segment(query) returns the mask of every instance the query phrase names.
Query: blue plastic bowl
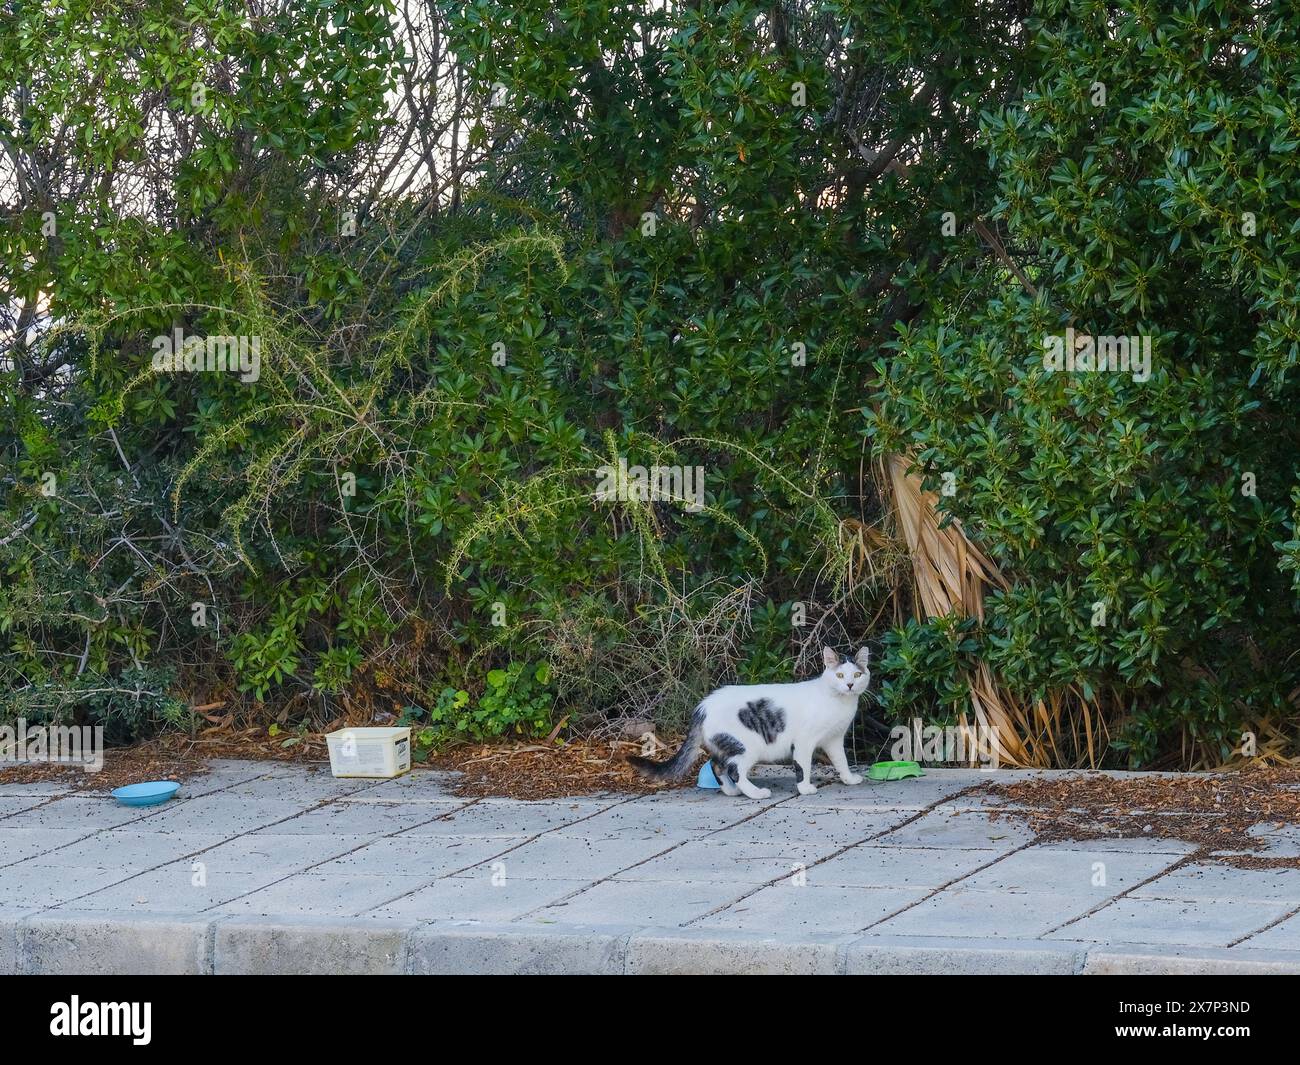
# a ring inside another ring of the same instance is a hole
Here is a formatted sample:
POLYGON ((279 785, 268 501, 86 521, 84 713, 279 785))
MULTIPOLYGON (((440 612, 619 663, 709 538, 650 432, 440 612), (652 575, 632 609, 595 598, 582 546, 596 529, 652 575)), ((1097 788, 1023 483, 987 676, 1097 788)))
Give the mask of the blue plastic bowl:
POLYGON ((718 781, 714 772, 710 761, 706 760, 701 767, 697 779, 697 787, 705 789, 714 790, 720 789, 721 785, 718 781))
POLYGON ((118 802, 127 806, 150 806, 160 804, 172 798, 180 788, 180 783, 172 781, 154 781, 129 785, 115 789, 111 793, 118 802))

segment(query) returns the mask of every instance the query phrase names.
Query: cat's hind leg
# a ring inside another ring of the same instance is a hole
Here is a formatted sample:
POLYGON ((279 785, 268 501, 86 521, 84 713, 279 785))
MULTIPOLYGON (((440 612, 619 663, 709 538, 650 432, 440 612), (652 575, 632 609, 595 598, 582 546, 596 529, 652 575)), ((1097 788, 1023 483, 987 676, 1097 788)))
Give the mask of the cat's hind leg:
POLYGON ((849 766, 844 749, 842 736, 837 740, 832 741, 823 747, 841 782, 847 785, 857 785, 862 783, 864 778, 860 775, 852 772, 849 766))
POLYGON ((793 753, 793 761, 795 770, 798 792, 802 795, 810 795, 816 792, 817 788, 812 782, 812 761, 814 746, 810 743, 806 745, 796 744, 793 753))
POLYGON ((711 764, 715 777, 720 784, 724 795, 735 796, 739 794, 739 790, 730 778, 727 764, 717 758, 711 758, 711 764))
POLYGON ((738 782, 744 771, 738 767, 740 759, 744 758, 746 750, 744 743, 735 737, 725 732, 720 732, 710 736, 704 744, 709 753, 716 777, 722 785, 724 794, 734 796, 744 789, 738 787, 738 782))
POLYGON ((742 754, 730 760, 727 767, 729 778, 744 795, 752 799, 765 799, 771 796, 770 789, 758 787, 748 779, 748 773, 755 763, 742 754))

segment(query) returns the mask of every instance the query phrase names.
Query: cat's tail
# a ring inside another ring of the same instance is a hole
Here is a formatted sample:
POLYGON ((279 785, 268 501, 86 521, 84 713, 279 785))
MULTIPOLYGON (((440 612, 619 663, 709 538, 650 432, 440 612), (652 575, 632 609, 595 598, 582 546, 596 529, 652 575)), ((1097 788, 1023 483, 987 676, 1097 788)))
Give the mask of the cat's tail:
POLYGON ((686 736, 680 748, 668 761, 656 762, 646 758, 631 756, 627 759, 640 774, 654 780, 676 780, 686 775, 692 768, 699 750, 703 731, 704 711, 702 705, 695 710, 686 736))

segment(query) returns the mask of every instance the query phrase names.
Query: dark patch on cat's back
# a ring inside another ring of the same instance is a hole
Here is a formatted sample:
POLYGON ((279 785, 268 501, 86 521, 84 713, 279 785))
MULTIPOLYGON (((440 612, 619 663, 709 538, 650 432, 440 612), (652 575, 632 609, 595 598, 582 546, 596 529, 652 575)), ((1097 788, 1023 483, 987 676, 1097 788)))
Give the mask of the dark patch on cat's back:
POLYGON ((786 727, 786 715, 782 709, 775 706, 767 698, 760 698, 749 703, 738 712, 738 719, 741 724, 761 736, 765 744, 772 744, 786 727))
POLYGON ((734 758, 745 752, 745 745, 735 737, 727 733, 717 733, 706 742, 706 748, 717 757, 724 761, 734 758))

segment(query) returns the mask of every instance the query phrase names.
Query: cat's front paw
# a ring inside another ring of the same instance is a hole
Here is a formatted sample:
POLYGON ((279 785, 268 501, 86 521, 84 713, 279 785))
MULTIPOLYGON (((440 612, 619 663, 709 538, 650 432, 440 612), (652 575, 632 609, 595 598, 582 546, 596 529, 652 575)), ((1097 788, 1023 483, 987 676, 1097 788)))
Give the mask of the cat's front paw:
POLYGON ((813 794, 818 790, 816 786, 806 781, 802 781, 797 784, 798 793, 802 795, 809 795, 813 794))
POLYGON ((842 783, 846 785, 858 785, 864 782, 864 778, 862 775, 851 773, 840 778, 842 783))

